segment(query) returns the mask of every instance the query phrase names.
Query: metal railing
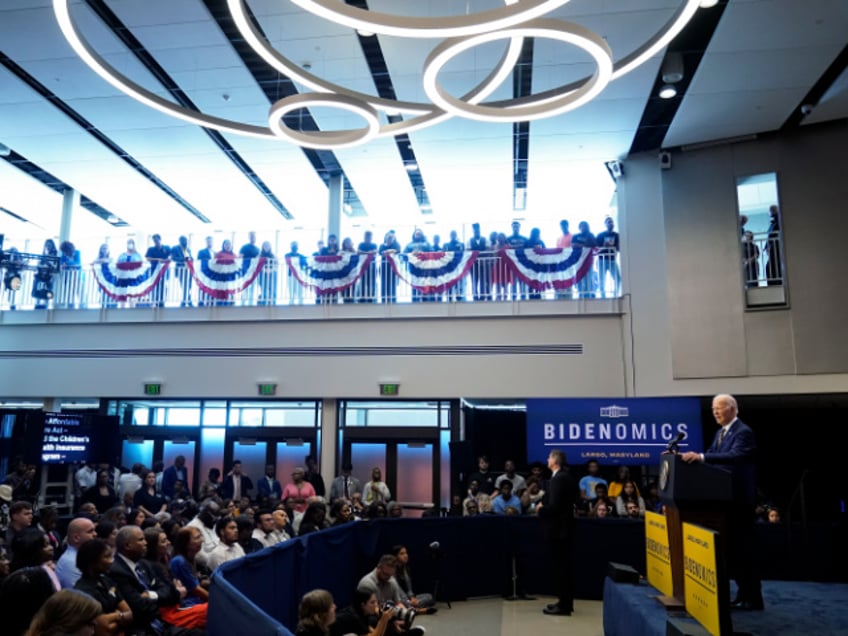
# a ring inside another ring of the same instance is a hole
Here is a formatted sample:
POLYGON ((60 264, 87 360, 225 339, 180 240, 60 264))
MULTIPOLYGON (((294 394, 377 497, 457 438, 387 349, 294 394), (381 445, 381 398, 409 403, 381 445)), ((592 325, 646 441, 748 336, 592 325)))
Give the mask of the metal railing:
POLYGON ((4 283, 0 300, 0 310, 71 309, 125 309, 151 307, 265 306, 284 306, 347 303, 477 302, 518 301, 618 297, 621 292, 621 277, 617 257, 598 256, 584 278, 570 289, 535 291, 515 276, 500 256, 480 255, 466 274, 451 287, 439 293, 426 294, 414 289, 395 273, 388 261, 377 257, 353 286, 333 294, 319 294, 296 279, 284 259, 269 259, 249 287, 224 299, 214 298, 199 288, 188 267, 171 263, 161 281, 145 295, 120 301, 108 295, 98 283, 92 267, 55 269, 47 282, 35 262, 16 269, 15 282, 5 283, 11 270, 8 262, 2 262, 4 283))
POLYGON ((749 288, 784 285, 785 273, 782 251, 782 242, 780 236, 771 235, 767 233, 758 233, 747 238, 743 236, 741 245, 742 259, 742 268, 745 288, 749 288))

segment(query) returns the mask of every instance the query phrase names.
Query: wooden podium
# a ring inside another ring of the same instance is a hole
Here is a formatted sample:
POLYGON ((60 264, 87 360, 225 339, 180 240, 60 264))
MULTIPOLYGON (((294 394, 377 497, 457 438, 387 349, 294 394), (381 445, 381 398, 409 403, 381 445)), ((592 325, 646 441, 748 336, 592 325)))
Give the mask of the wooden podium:
POLYGON ((660 601, 670 610, 682 609, 685 605, 684 584, 683 534, 682 523, 689 523, 705 527, 719 533, 717 561, 720 612, 729 618, 729 584, 724 556, 727 552, 727 513, 732 501, 732 480, 730 471, 699 462, 685 463, 678 454, 668 454, 661 457, 658 491, 665 505, 672 575, 673 597, 660 597, 660 601))

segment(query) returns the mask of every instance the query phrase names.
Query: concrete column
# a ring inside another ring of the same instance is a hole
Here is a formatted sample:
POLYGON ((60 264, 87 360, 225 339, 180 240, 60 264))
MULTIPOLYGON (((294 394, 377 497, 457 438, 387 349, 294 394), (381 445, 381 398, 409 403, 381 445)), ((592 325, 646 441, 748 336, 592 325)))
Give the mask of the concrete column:
POLYGON ((79 205, 80 199, 80 195, 78 191, 73 189, 67 189, 63 196, 62 213, 59 234, 59 243, 67 240, 71 240, 71 227, 74 211, 79 205))
POLYGON ((339 239, 339 246, 343 238, 340 235, 340 224, 344 201, 344 180, 342 174, 337 174, 330 177, 328 186, 329 190, 328 207, 327 230, 328 235, 335 234, 339 239))
POLYGON ((320 429, 320 471, 326 487, 328 497, 331 484, 336 474, 336 467, 338 431, 337 421, 338 417, 338 403, 336 399, 325 397, 322 401, 320 429))

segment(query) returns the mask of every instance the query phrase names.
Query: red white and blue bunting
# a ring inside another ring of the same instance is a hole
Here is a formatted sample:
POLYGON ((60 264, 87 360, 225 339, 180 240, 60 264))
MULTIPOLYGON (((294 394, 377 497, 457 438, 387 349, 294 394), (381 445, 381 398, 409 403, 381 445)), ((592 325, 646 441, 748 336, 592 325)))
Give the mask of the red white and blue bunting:
POLYGON ((314 290, 319 295, 326 295, 340 292, 353 286, 363 275, 374 260, 373 254, 364 255, 346 252, 336 255, 307 257, 305 266, 300 258, 294 259, 286 257, 288 267, 297 280, 303 285, 314 290))
POLYGON ((169 261, 140 261, 138 262, 115 262, 98 263, 93 266, 93 272, 98 284, 105 294, 117 301, 125 301, 129 298, 135 298, 147 295, 162 279, 168 269, 169 261))
POLYGON ((200 289, 213 298, 224 300, 247 288, 256 278, 265 265, 267 259, 263 257, 255 258, 238 258, 226 256, 203 260, 186 261, 192 276, 200 289))
POLYGON ((455 286, 470 270, 477 258, 479 252, 473 251, 461 252, 418 252, 406 254, 388 254, 392 268, 399 277, 406 282, 414 289, 426 294, 436 294, 441 293, 455 286))
POLYGON ((592 267, 595 248, 537 248, 504 250, 499 253, 514 275, 535 291, 541 291, 552 288, 559 290, 568 289, 587 275, 592 267))

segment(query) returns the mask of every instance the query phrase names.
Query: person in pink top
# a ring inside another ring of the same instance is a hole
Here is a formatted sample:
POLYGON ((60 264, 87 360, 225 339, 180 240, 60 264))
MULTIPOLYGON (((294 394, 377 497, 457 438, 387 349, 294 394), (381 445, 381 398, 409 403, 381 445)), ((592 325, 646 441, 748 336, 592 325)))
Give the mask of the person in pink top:
POLYGON ((294 510, 299 513, 303 513, 306 509, 311 498, 317 496, 312 484, 305 480, 305 470, 301 467, 297 467, 292 474, 292 482, 286 484, 282 493, 282 500, 284 501, 290 497, 294 500, 294 510))

